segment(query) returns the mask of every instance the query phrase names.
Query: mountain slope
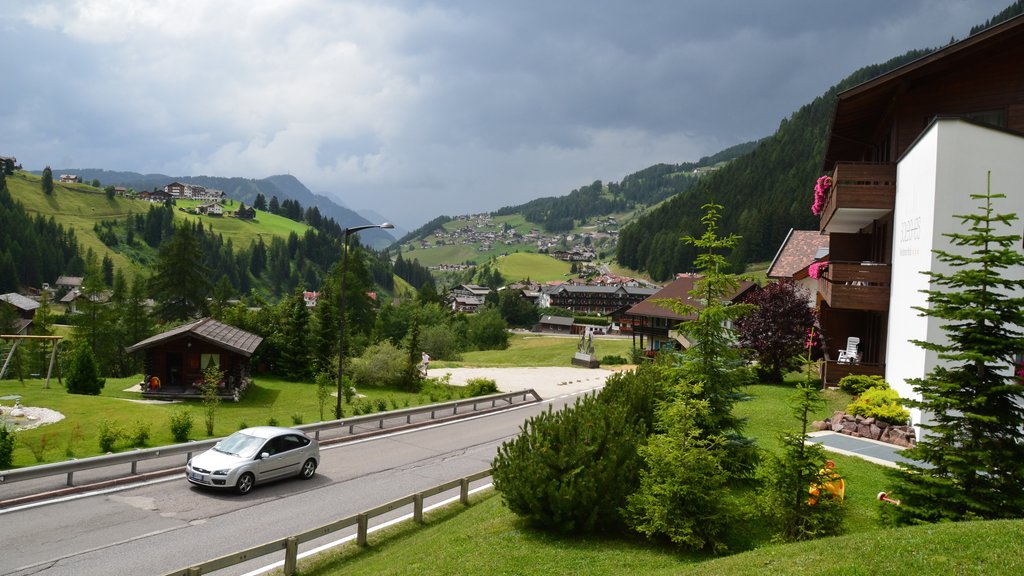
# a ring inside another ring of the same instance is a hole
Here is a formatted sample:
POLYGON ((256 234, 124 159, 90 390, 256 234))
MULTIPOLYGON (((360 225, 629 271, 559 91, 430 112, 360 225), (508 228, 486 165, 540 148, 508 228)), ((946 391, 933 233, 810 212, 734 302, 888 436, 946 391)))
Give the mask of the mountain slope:
MULTIPOLYGON (((268 201, 275 196, 281 201, 288 199, 296 201, 305 209, 316 206, 322 215, 334 219, 342 228, 372 224, 356 212, 338 205, 328 197, 314 194, 293 175, 279 175, 261 179, 252 179, 236 177, 190 176, 173 177, 161 174, 146 174, 98 169, 64 169, 53 169, 54 174, 68 173, 77 175, 85 182, 99 180, 103 186, 112 185, 142 190, 162 189, 166 184, 175 181, 200 185, 224 191, 227 196, 251 206, 255 201, 258 194, 263 194, 268 201)), ((371 229, 360 233, 360 241, 369 246, 381 248, 394 242, 394 237, 385 230, 371 229)))

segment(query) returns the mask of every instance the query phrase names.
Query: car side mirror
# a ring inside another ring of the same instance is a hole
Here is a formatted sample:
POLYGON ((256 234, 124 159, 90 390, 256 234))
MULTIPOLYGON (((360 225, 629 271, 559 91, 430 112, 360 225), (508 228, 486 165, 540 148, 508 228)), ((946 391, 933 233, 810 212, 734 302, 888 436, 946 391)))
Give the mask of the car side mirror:
POLYGON ((264 452, 260 454, 260 459, 265 459, 270 457, 270 453, 266 452, 264 452))

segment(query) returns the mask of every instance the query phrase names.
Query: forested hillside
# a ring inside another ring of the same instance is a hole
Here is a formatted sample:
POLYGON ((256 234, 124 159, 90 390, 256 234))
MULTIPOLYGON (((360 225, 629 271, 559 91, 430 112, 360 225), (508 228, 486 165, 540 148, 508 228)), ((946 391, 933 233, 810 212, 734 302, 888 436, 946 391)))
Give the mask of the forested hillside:
POLYGON ((699 181, 692 187, 627 225, 621 232, 616 253, 619 264, 637 270, 646 271, 654 280, 666 280, 676 273, 692 271, 695 250, 681 239, 686 235, 700 236, 701 206, 709 202, 723 205, 721 234, 735 233, 742 237, 738 247, 731 255, 730 260, 735 271, 741 271, 746 264, 771 260, 789 229, 816 229, 819 223, 810 210, 813 186, 822 166, 826 135, 830 124, 834 99, 837 93, 926 55, 935 49, 908 52, 885 63, 862 68, 784 120, 775 134, 763 140, 757 148, 699 181))
MULTIPOLYGON (((350 209, 340 206, 328 197, 314 194, 301 182, 292 175, 279 175, 261 179, 234 177, 193 176, 176 177, 160 174, 140 174, 132 172, 113 171, 98 169, 84 169, 63 168, 54 169, 54 173, 66 173, 78 175, 84 182, 99 181, 102 186, 114 185, 133 189, 137 191, 161 189, 167 184, 174 181, 205 186, 223 191, 227 197, 252 206, 261 195, 268 201, 275 197, 281 202, 292 200, 307 208, 315 207, 324 217, 331 218, 344 227, 371 224, 366 219, 350 209)), ((372 229, 361 233, 360 238, 366 245, 382 248, 392 243, 394 239, 386 230, 372 229)))
POLYGON ((709 168, 731 160, 757 147, 758 142, 750 142, 726 149, 713 156, 703 158, 697 162, 674 164, 657 164, 627 176, 620 183, 610 182, 605 185, 599 180, 574 190, 565 196, 539 198, 521 205, 505 207, 493 212, 495 216, 522 214, 527 221, 538 225, 548 232, 563 232, 571 230, 583 221, 593 217, 624 212, 640 207, 652 206, 690 188, 700 177, 694 172, 699 168, 709 168))

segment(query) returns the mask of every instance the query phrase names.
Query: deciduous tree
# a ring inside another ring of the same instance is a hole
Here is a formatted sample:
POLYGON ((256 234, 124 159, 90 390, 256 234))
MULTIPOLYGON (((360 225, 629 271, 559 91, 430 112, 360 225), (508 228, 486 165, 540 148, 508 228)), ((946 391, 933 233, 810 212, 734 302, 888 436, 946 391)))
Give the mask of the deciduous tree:
POLYGON ((771 283, 753 292, 746 302, 757 307, 752 312, 736 321, 740 345, 750 351, 752 356, 758 362, 758 371, 763 381, 782 383, 784 373, 799 366, 799 356, 805 343, 808 332, 814 324, 815 316, 809 305, 808 293, 789 279, 771 283))

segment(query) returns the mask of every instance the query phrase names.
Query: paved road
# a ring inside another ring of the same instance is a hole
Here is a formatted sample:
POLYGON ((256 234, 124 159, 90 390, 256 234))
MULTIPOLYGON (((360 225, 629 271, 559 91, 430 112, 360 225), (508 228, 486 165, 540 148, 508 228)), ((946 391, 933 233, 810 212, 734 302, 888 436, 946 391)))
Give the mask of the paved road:
MULTIPOLYGON (((300 532, 435 485, 487 468, 501 443, 515 435, 526 418, 548 408, 549 403, 558 408, 572 401, 572 396, 604 384, 595 371, 571 368, 574 372, 556 374, 580 375, 570 382, 551 372, 514 372, 531 379, 542 396, 554 400, 491 415, 325 448, 320 469, 312 481, 290 480, 260 487, 245 497, 196 489, 180 478, 34 507, 0 512, 0 540, 4 544, 0 559, 0 574, 27 575, 31 574, 60 575, 158 574, 300 532)), ((240 574, 281 558, 270 557, 233 568, 223 573, 240 574)), ((508 379, 489 368, 500 387, 508 379)), ((341 537, 335 534, 308 547, 341 537)))

